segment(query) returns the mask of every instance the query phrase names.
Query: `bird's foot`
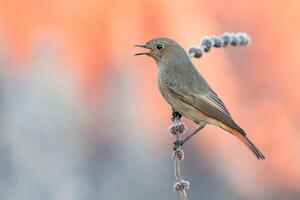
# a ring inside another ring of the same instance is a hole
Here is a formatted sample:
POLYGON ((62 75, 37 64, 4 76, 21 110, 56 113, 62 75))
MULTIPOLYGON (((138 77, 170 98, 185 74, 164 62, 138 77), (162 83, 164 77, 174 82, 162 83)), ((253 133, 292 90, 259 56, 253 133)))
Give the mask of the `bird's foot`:
POLYGON ((172 115, 171 119, 174 123, 177 119, 179 122, 182 116, 180 113, 173 109, 172 110, 172 115))
POLYGON ((175 151, 176 149, 181 148, 185 141, 180 140, 176 140, 173 144, 174 144, 173 150, 175 151))

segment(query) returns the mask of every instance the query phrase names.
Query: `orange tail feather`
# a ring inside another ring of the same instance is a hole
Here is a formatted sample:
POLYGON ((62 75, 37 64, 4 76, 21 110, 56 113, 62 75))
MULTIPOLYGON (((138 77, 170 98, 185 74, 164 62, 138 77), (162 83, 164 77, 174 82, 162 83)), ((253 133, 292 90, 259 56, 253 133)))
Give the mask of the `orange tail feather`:
POLYGON ((238 138, 247 148, 251 150, 256 157, 260 160, 264 160, 265 158, 265 157, 261 152, 251 141, 246 135, 241 133, 236 130, 230 128, 229 132, 238 138))

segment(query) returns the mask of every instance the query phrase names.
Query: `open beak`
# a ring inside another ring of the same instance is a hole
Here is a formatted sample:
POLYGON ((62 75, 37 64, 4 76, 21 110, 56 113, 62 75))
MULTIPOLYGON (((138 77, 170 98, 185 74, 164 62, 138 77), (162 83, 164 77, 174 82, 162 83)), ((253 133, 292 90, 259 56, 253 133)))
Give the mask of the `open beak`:
MULTIPOLYGON (((150 52, 141 52, 143 53, 138 53, 134 54, 135 56, 144 55, 149 55, 150 52)), ((151 49, 145 45, 134 45, 134 47, 139 47, 147 49, 151 49)))

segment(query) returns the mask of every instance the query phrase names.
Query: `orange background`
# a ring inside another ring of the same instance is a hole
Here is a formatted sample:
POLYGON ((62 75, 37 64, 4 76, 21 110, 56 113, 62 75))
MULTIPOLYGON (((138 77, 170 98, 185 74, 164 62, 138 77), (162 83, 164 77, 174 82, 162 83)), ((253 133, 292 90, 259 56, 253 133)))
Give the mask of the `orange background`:
MULTIPOLYGON (((172 193, 173 176, 171 154, 172 137, 166 131, 170 123, 170 109, 158 92, 156 84, 156 64, 149 58, 132 56, 138 51, 132 45, 141 44, 154 37, 165 36, 174 39, 186 49, 193 44, 198 44, 203 36, 221 34, 225 32, 247 32, 252 38, 252 45, 248 47, 231 47, 224 49, 216 49, 193 62, 223 100, 236 120, 267 157, 266 161, 258 161, 235 139, 220 129, 208 126, 186 146, 186 157, 184 161, 184 177, 191 182, 190 199, 258 199, 300 199, 300 91, 299 86, 300 62, 300 1, 269 1, 247 0, 238 2, 231 0, 225 2, 200 0, 178 1, 140 1, 136 0, 124 1, 101 0, 75 1, 0 0, 0 92, 1 156, 3 160, 0 173, 3 178, 0 182, 0 199, 80 199, 166 199, 175 198, 177 194, 172 193)), ((185 119, 191 131, 195 126, 185 119)))

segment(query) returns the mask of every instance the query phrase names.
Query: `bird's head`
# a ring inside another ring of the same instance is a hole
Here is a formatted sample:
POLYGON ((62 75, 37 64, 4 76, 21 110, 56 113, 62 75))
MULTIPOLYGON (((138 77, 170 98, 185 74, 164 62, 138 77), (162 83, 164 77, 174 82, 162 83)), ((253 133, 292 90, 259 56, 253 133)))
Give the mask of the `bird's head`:
POLYGON ((143 45, 135 45, 135 47, 141 47, 149 50, 148 52, 144 52, 135 54, 136 55, 147 55, 155 59, 155 61, 159 63, 159 62, 168 61, 176 58, 180 58, 182 56, 187 56, 187 55, 184 49, 174 41, 170 39, 166 38, 155 38, 150 40, 143 45))

